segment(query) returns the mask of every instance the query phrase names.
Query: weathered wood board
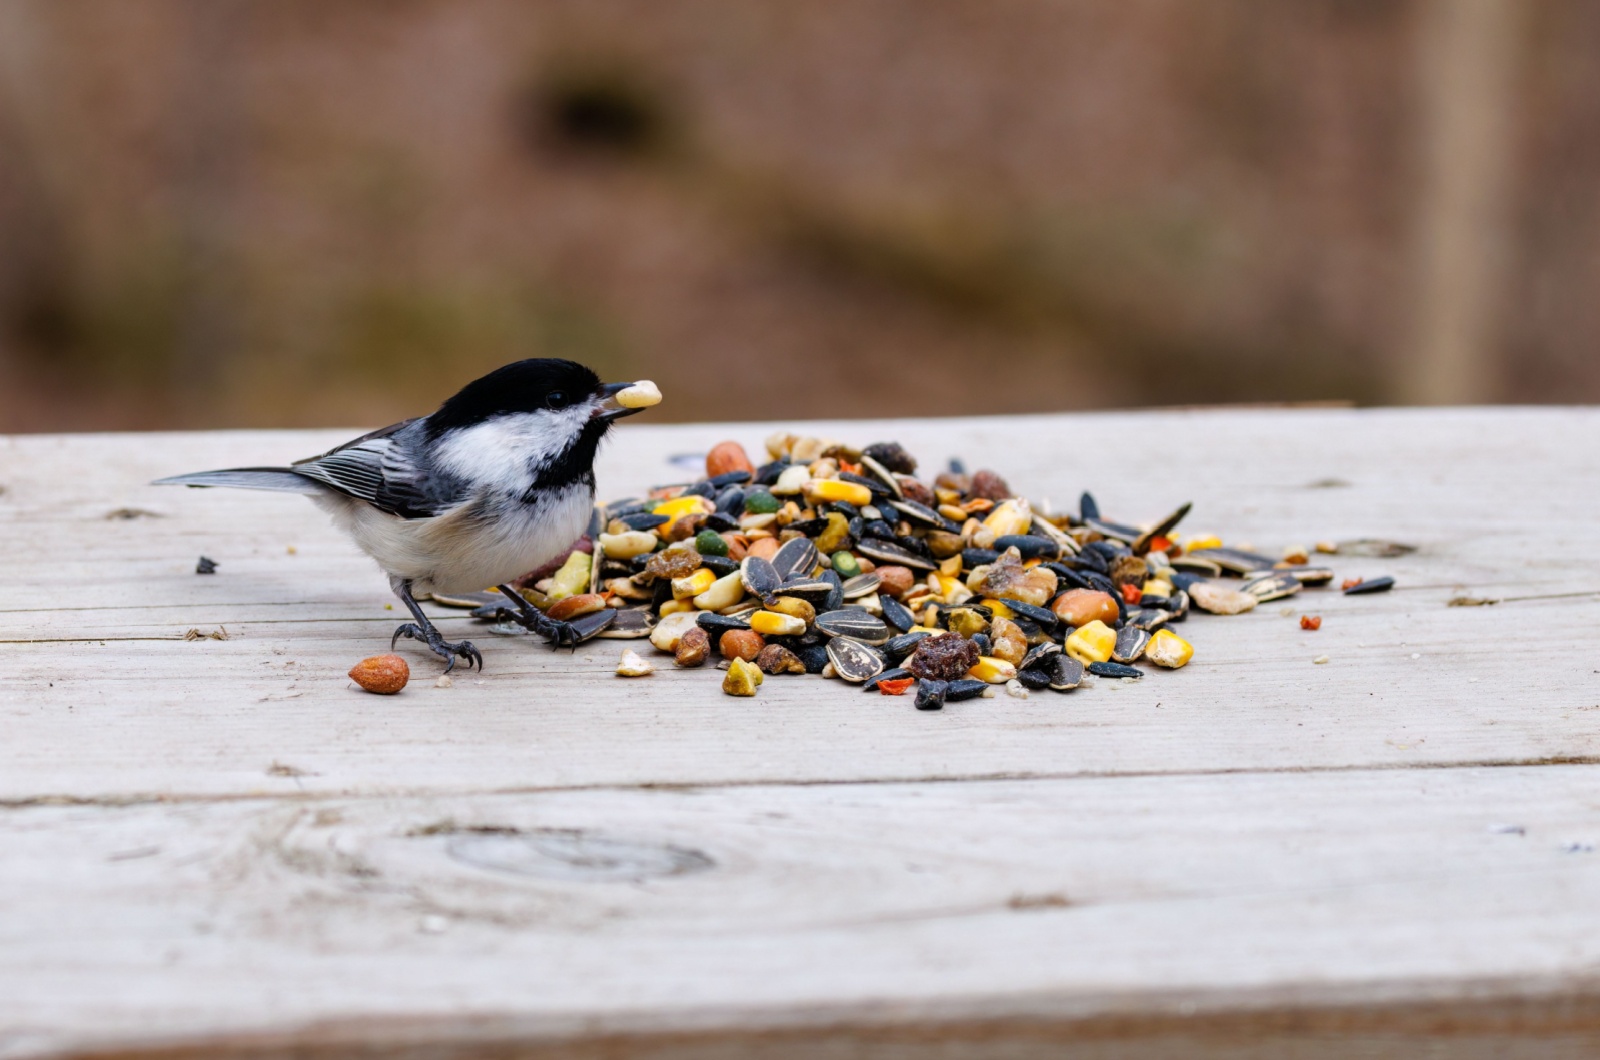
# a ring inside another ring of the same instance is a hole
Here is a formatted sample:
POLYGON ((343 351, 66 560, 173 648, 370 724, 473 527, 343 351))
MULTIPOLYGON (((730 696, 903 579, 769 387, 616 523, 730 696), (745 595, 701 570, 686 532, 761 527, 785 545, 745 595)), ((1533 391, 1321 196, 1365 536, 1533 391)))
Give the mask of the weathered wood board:
MULTIPOLYGON (((1246 616, 1189 620, 1197 660, 1184 671, 1032 698, 969 701, 935 715, 820 679, 769 680, 755 702, 722 697, 709 669, 624 682, 609 673, 622 643, 600 640, 567 656, 442 611, 448 636, 472 635, 488 667, 437 689, 431 658, 413 648, 414 684, 395 699, 362 695, 342 675, 400 621, 380 575, 300 497, 145 486, 163 473, 288 460, 326 448, 354 431, 0 438, 0 835, 0 1057, 192 1043, 197 1052, 321 1055, 409 1044, 421 1055, 960 1055, 1055 1055, 1204 1054, 1254 1037, 1267 1056, 1361 1036, 1383 1055, 1413 1055, 1419 1035, 1446 1032, 1487 1057, 1510 1043, 1577 1055, 1600 1044, 1600 860, 1600 565, 1592 542, 1600 517, 1600 410, 1246 410, 816 425, 820 432, 862 442, 893 436, 929 461, 957 454, 1064 508, 1090 487, 1108 514, 1141 521, 1193 499, 1189 527, 1269 546, 1367 538, 1416 546, 1403 557, 1333 556, 1340 576, 1395 574, 1400 588, 1372 598, 1313 591, 1246 616), (226 630, 229 640, 182 640, 187 629, 226 630), (1497 606, 1447 607, 1461 595, 1502 600, 1497 606), (222 564, 212 577, 192 573, 201 553, 222 564), (1301 632, 1298 614, 1322 614, 1322 631, 1301 632)), ((601 459, 602 494, 616 496, 680 476, 666 460, 732 436, 757 449, 768 425, 626 426, 601 459)))

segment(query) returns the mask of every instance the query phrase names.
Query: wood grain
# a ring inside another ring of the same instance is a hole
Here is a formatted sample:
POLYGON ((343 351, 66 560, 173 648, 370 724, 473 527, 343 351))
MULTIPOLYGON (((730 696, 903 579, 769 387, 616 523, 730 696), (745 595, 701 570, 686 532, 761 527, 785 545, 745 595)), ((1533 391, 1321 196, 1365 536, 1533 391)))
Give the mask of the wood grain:
MULTIPOLYGON (((820 679, 772 679, 753 703, 721 696, 714 671, 664 671, 637 683, 610 676, 621 642, 598 642, 567 656, 442 611, 447 634, 477 639, 489 668, 434 688, 434 663, 412 648, 413 685, 394 699, 362 695, 342 675, 400 621, 380 575, 298 497, 149 488, 152 477, 205 467, 279 462, 324 449, 355 431, 0 438, 0 837, 0 1056, 105 1055, 727 1056, 1043 1056, 1328 1055, 1354 1041, 1376 1056, 1409 1056, 1441 1034, 1463 1055, 1590 1055, 1596 1043, 1600 721, 1600 561, 1595 560, 1600 413, 1594 410, 1234 411, 815 425, 857 443, 893 436, 930 461, 957 454, 1062 507, 1091 487, 1109 514, 1136 521, 1195 500, 1189 526, 1263 546, 1370 538, 1416 546, 1400 558, 1334 557, 1340 576, 1395 574, 1397 591, 1363 599, 1316 591, 1239 618, 1194 617, 1182 630, 1198 650, 1189 669, 1034 698, 969 701, 935 715, 820 679), (1493 606, 1447 607, 1460 595, 1504 600, 1493 606), (222 563, 212 577, 192 573, 200 553, 222 563), (1299 630, 1300 612, 1323 615, 1320 633, 1299 630), (230 639, 181 640, 191 627, 230 639)), ((602 492, 613 497, 684 475, 666 460, 735 436, 755 451, 771 425, 627 426, 601 460, 602 492)))
POLYGON ((0 1000, 13 1051, 61 1042, 66 1028, 108 1039, 231 1034, 344 1020, 519 1017, 524 1036, 701 1029, 832 1023, 851 1008, 865 1025, 1003 1016, 1017 1025, 1048 1016, 1070 1040, 1077 1021, 1139 1012, 1234 1011, 1242 1005, 1391 1003, 1421 985, 1448 982, 1469 993, 1495 982, 1545 994, 1557 983, 1587 982, 1600 957, 1593 898, 1600 879, 1593 767, 1526 768, 621 791, 434 797, 308 797, 120 807, 31 807, 0 816, 3 954, 17 975, 0 1000))

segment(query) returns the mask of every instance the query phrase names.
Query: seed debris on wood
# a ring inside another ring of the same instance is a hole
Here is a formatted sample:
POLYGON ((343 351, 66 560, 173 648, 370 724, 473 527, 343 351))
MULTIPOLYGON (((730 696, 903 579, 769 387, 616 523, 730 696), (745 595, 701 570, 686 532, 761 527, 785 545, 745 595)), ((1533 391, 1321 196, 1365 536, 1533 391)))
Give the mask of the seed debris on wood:
MULTIPOLYGON (((1022 700, 1032 691, 1081 688, 1085 673, 1114 681, 1188 665, 1195 647, 1168 627, 1186 622, 1193 609, 1225 616, 1334 583, 1334 572, 1311 559, 1352 550, 1326 542, 1267 553, 1211 535, 1179 533, 1188 502, 1145 524, 1114 519, 1086 492, 1076 514, 1053 513, 1016 494, 998 473, 984 468, 969 474, 958 460, 925 481, 913 457, 893 441, 858 447, 780 432, 767 440, 767 462, 758 466, 737 441, 719 442, 705 458, 704 476, 596 507, 588 532, 562 561, 523 580, 523 596, 550 615, 583 616, 591 635, 643 639, 687 669, 720 655, 724 692, 753 697, 765 675, 821 675, 894 697, 913 690, 916 709, 927 711, 1003 689, 1022 700)), ((1383 590, 1394 580, 1376 577, 1341 584, 1346 596, 1383 590)), ((618 673, 647 673, 650 665, 629 651, 618 673)), ((493 604, 473 610, 479 619, 503 618, 493 604)))

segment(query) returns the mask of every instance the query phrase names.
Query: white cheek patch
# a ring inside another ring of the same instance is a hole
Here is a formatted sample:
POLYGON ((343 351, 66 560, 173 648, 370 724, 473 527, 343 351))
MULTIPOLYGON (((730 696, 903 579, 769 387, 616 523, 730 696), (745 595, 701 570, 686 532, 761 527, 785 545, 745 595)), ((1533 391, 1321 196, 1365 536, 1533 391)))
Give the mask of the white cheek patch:
POLYGON ((592 414, 589 405, 582 404, 558 411, 545 410, 500 416, 479 425, 449 431, 441 438, 435 458, 440 469, 471 482, 512 491, 525 489, 532 485, 537 468, 552 461, 574 442, 592 414))

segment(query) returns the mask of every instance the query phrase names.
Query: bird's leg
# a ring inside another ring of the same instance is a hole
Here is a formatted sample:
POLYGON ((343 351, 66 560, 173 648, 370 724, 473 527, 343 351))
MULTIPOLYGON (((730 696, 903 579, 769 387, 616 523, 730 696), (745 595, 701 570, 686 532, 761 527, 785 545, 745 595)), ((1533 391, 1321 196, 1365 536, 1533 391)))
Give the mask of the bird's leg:
POLYGON ((536 634, 549 640, 554 650, 564 646, 574 651, 581 638, 579 631, 569 622, 550 619, 525 599, 518 591, 503 583, 496 588, 513 602, 517 611, 509 618, 536 634))
POLYGON ((396 629, 391 641, 391 651, 400 637, 420 640, 426 643, 429 648, 447 662, 445 673, 449 673, 453 668, 458 657, 467 661, 469 668, 475 663, 481 673, 483 665, 481 653, 468 641, 453 643, 447 642, 422 610, 412 594, 410 581, 398 581, 393 584, 394 591, 415 618, 417 622, 403 624, 396 629))

